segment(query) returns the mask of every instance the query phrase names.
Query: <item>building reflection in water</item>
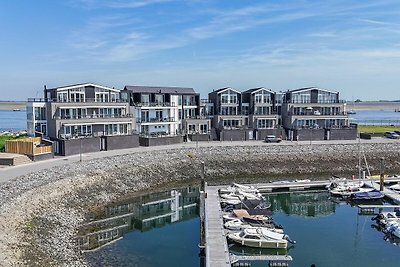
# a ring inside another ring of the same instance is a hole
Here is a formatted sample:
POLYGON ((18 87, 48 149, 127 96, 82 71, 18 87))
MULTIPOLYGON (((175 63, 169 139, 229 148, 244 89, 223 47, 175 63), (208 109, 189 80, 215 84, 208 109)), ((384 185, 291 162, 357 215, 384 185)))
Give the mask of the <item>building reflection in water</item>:
POLYGON ((319 192, 303 192, 281 193, 273 193, 265 195, 267 203, 271 203, 271 207, 273 211, 278 212, 282 212, 289 215, 295 215, 311 217, 324 216, 335 213, 336 205, 329 197, 329 193, 325 191, 321 191, 319 192))
POLYGON ((92 250, 103 246, 122 237, 125 233, 133 231, 146 231, 173 223, 194 218, 198 216, 199 191, 199 187, 190 187, 179 189, 145 195, 133 198, 115 205, 109 205, 105 207, 100 215, 97 215, 95 219, 83 225, 80 229, 76 242, 79 250, 84 251, 92 250))

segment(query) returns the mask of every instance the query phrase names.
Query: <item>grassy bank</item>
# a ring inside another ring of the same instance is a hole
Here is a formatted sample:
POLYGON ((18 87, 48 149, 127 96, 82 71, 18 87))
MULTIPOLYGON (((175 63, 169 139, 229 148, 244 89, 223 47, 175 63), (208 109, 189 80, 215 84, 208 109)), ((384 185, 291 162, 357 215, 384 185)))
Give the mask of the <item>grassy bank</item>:
POLYGON ((398 126, 389 126, 383 125, 384 126, 372 125, 359 125, 358 128, 359 132, 364 133, 382 133, 396 131, 400 131, 400 127, 398 126))

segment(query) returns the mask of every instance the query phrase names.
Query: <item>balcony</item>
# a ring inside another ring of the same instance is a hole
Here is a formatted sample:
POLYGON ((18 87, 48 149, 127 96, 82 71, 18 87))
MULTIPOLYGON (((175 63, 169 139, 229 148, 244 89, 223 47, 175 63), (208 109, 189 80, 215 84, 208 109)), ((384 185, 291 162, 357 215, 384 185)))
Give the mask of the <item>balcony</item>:
POLYGON ((343 104, 347 102, 344 100, 325 101, 316 101, 318 102, 312 101, 301 101, 289 100, 285 100, 284 103, 295 104, 343 104))
POLYGON ((176 107, 176 105, 175 103, 165 102, 138 102, 133 104, 135 105, 133 106, 140 107, 176 107))
POLYGON ((140 118, 135 121, 138 123, 162 123, 166 122, 164 123, 171 122, 176 122, 175 118, 171 117, 167 118, 156 118, 140 119, 140 118))
POLYGON ((60 120, 72 120, 91 119, 104 119, 123 118, 132 118, 133 116, 133 114, 116 114, 112 115, 106 114, 98 114, 94 115, 90 115, 72 116, 54 116, 53 119, 60 120))
POLYGON ((28 102, 45 102, 64 103, 126 103, 129 101, 122 99, 111 99, 108 101, 98 101, 98 99, 92 98, 85 98, 81 101, 77 99, 75 101, 67 100, 59 100, 56 98, 28 98, 28 102))
POLYGON ((321 113, 320 111, 316 110, 315 111, 305 112, 296 112, 298 113, 292 112, 288 112, 288 116, 329 116, 327 117, 336 116, 346 116, 348 115, 344 112, 330 113, 321 113))

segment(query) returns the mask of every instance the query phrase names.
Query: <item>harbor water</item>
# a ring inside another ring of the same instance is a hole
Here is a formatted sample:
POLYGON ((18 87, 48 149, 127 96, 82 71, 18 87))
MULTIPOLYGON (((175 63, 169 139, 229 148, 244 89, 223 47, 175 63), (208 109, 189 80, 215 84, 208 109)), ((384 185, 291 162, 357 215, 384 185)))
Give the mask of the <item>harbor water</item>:
MULTIPOLYGON (((182 188, 177 190, 170 190, 165 192, 138 197, 122 204, 106 207, 103 216, 98 217, 104 224, 104 219, 109 218, 104 226, 90 224, 90 227, 83 227, 80 238, 81 249, 86 251, 84 255, 93 266, 199 266, 199 219, 197 214, 198 206, 198 188, 182 188), (97 238, 101 237, 102 243, 91 242, 97 238), (115 229, 122 230, 117 233, 115 229)), ((371 219, 373 215, 360 215, 356 203, 349 203, 340 199, 331 198, 326 190, 312 192, 282 193, 273 193, 265 195, 267 200, 272 206, 274 220, 283 226, 287 234, 293 239, 297 241, 296 245, 291 245, 288 250, 279 250, 247 248, 234 244, 229 244, 230 251, 235 254, 249 255, 272 254, 287 254, 293 257, 293 261, 288 265, 293 267, 309 266, 313 264, 326 267, 348 266, 371 267, 380 266, 393 267, 398 266, 398 256, 400 252, 399 240, 390 239, 386 240, 384 235, 371 219)), ((251 266, 267 266, 267 262, 252 262, 251 266)))

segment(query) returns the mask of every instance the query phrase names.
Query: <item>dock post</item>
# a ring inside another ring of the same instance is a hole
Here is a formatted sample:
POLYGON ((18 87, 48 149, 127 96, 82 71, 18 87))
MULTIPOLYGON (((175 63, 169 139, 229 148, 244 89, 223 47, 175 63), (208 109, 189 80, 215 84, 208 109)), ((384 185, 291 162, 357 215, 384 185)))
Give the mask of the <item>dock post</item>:
POLYGON ((206 194, 205 189, 206 185, 205 180, 205 165, 203 161, 201 161, 201 176, 200 197, 200 208, 199 212, 200 218, 200 242, 199 246, 200 250, 200 266, 205 266, 205 253, 206 249, 205 248, 206 244, 205 237, 205 202, 206 194))
POLYGON ((384 172, 385 164, 384 159, 385 161, 384 157, 381 158, 380 169, 380 191, 383 191, 384 189, 384 172))

